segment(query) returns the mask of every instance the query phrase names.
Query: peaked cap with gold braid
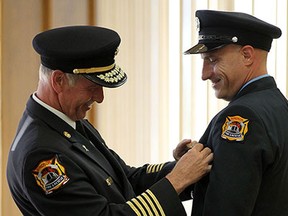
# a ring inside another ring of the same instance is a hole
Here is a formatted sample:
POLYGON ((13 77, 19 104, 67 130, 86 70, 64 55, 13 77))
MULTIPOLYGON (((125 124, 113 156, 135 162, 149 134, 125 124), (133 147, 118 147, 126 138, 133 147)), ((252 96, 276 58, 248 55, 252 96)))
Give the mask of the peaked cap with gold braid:
POLYGON ((82 75, 97 84, 102 86, 111 88, 118 87, 125 83, 127 79, 127 76, 123 70, 116 64, 114 59, 118 52, 118 47, 121 40, 119 35, 113 30, 105 28, 93 26, 66 26, 45 31, 35 36, 33 40, 33 46, 37 53, 39 53, 41 57, 41 63, 48 68, 55 70, 60 70, 66 73, 70 73, 82 75))

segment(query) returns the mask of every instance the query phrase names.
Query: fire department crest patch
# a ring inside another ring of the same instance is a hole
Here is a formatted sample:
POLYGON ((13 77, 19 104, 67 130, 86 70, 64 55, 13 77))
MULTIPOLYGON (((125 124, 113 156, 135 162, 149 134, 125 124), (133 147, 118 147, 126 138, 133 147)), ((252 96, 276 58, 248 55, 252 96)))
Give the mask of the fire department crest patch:
POLYGON ((228 116, 227 115, 226 120, 222 127, 222 132, 221 136, 224 140, 225 139, 232 141, 243 141, 246 133, 248 132, 248 126, 249 120, 247 119, 245 119, 240 116, 228 116))
POLYGON ((59 162, 57 155, 56 156, 49 160, 45 160, 40 162, 35 170, 32 172, 34 176, 38 186, 39 186, 43 189, 46 194, 50 194, 54 191, 58 189, 63 185, 69 181, 68 177, 65 173, 65 168, 59 162))

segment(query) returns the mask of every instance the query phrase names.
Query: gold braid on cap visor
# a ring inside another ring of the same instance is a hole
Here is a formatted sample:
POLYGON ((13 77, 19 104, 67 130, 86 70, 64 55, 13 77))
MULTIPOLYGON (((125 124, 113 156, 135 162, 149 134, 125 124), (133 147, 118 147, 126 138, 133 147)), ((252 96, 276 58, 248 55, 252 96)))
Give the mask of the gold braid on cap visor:
POLYGON ((101 72, 107 71, 112 69, 115 65, 115 63, 112 64, 108 66, 102 67, 82 68, 84 69, 74 69, 73 72, 75 74, 87 74, 101 72))
POLYGON ((81 69, 74 69, 73 72, 75 74, 83 74, 100 73, 106 71, 111 70, 111 71, 107 72, 106 73, 97 75, 98 78, 106 82, 111 83, 116 83, 124 78, 125 76, 124 72, 123 72, 119 66, 114 64, 104 67, 97 67, 81 69), (114 67, 115 67, 112 71, 111 69, 114 67))

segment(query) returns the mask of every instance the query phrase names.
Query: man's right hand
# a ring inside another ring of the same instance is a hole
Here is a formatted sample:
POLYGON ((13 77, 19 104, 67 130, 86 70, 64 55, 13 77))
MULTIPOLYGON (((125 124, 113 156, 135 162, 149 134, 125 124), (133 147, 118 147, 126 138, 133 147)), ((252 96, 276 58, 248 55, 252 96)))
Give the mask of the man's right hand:
POLYGON ((210 148, 206 147, 204 148, 203 144, 197 143, 183 155, 176 164, 174 168, 166 177, 170 182, 173 186, 179 195, 184 189, 190 185, 195 183, 199 180, 205 175, 210 172, 212 167, 211 163, 213 159, 213 154, 210 148))

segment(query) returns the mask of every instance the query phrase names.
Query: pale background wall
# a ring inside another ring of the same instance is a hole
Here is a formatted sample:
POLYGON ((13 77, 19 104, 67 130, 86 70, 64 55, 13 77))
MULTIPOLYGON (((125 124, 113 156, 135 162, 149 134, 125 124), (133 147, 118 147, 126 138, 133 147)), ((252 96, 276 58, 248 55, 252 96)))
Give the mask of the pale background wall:
MULTIPOLYGON (((99 130, 109 146, 117 152, 131 165, 140 165, 146 162, 156 163, 171 159, 171 152, 180 139, 187 138, 199 139, 209 121, 217 111, 227 104, 214 98, 214 93, 208 83, 201 81, 200 76, 201 60, 199 56, 183 56, 183 52, 197 42, 194 14, 196 9, 214 9, 242 11, 253 14, 282 28, 283 36, 273 44, 269 59, 269 72, 275 77, 282 92, 287 96, 287 0, 131 0, 0 0, 1 25, 0 36, 1 97, 0 134, 1 140, 0 147, 0 196, 0 216, 16 216, 21 215, 10 196, 7 186, 5 173, 8 152, 27 99, 37 86, 39 58, 33 50, 31 42, 35 34, 46 29, 60 26, 84 24, 104 26, 115 30, 121 35, 122 41, 116 61, 128 73, 128 82, 123 86, 117 89, 105 89, 105 101, 100 105, 95 105, 88 117, 99 130)), ((188 211, 192 203, 186 203, 188 211)))

